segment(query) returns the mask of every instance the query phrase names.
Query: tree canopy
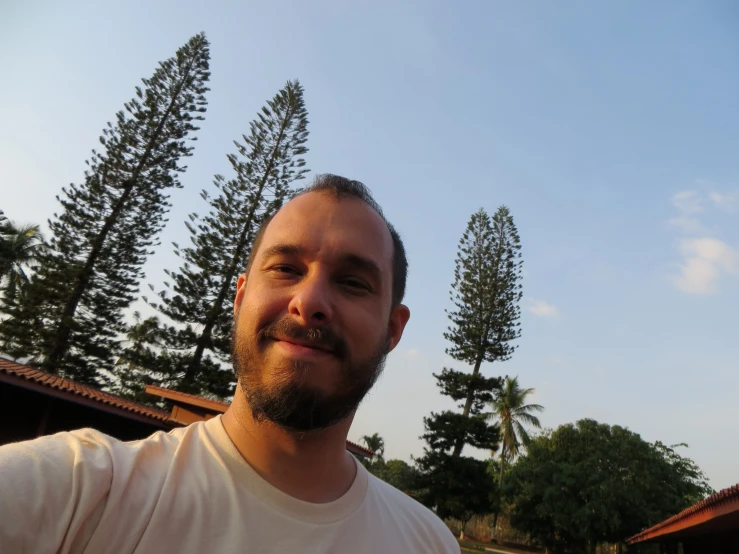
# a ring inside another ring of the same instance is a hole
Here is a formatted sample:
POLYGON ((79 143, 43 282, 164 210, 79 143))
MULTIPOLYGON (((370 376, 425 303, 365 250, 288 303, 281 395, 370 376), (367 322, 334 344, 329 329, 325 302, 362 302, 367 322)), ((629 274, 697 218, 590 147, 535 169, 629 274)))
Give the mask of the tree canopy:
POLYGON ((5 303, 12 303, 17 299, 30 279, 28 270, 33 269, 37 266, 40 256, 46 250, 46 244, 37 224, 18 225, 8 219, 0 209, 0 287, 3 291, 5 303))
POLYGON ((49 247, 40 259, 35 273, 20 299, 5 303, 2 308, 4 318, 0 323, 0 338, 6 351, 15 358, 25 358, 42 369, 89 384, 107 385, 119 346, 119 334, 124 328, 123 312, 135 299, 145 263, 166 220, 171 189, 181 188, 179 174, 185 171, 184 159, 192 155, 195 135, 207 105, 205 94, 208 90, 210 49, 203 33, 194 36, 170 58, 160 63, 152 75, 135 88, 135 95, 103 130, 100 151, 93 150, 82 182, 64 187, 58 198, 62 210, 49 221, 50 234, 49 247))
POLYGON ((595 544, 603 542, 616 543, 690 506, 712 492, 703 474, 693 461, 678 454, 673 447, 644 441, 639 435, 623 427, 603 424, 590 419, 584 419, 572 424, 563 425, 532 440, 525 455, 509 470, 504 491, 510 505, 510 524, 556 552, 584 552, 595 544))
POLYGON ((415 496, 415 490, 417 486, 418 472, 416 469, 404 461, 396 459, 392 459, 387 461, 377 461, 370 466, 369 471, 376 476, 398 489, 404 492, 415 496))
MULTIPOLYGON (((158 294, 159 300, 151 303, 172 325, 165 324, 156 338, 161 338, 163 349, 152 365, 144 366, 140 379, 154 378, 160 385, 193 394, 199 394, 223 399, 233 394, 235 379, 230 363, 233 314, 233 297, 238 276, 245 268, 258 230, 263 222, 274 214, 294 192, 290 187, 305 176, 307 171, 303 157, 307 152, 308 122, 302 86, 296 81, 289 81, 263 106, 249 126, 249 135, 242 135, 243 142, 233 141, 237 152, 227 156, 232 172, 231 178, 215 175, 214 185, 219 194, 212 196, 205 190, 200 196, 209 204, 209 213, 202 217, 193 212, 185 224, 191 235, 188 247, 175 244, 175 252, 184 262, 178 270, 165 270, 169 280, 158 294)), ((134 392, 137 385, 131 380, 134 392)))

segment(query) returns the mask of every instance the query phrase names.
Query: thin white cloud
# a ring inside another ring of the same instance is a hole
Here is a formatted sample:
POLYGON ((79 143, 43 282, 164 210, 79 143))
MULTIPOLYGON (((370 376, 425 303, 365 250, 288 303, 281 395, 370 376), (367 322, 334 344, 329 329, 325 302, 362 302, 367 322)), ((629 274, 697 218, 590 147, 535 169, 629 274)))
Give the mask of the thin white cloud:
POLYGON ((406 356, 413 358, 418 358, 422 357, 422 355, 421 351, 415 348, 410 348, 405 352, 406 356))
POLYGON ((739 252, 721 240, 713 238, 698 238, 696 239, 685 239, 680 242, 679 249, 683 257, 683 261, 680 265, 680 274, 675 280, 675 284, 678 289, 689 294, 711 294, 717 292, 717 283, 721 274, 739 275, 739 252))
POLYGON ((699 235, 703 235, 711 233, 712 231, 703 225, 698 218, 685 215, 673 218, 667 221, 668 227, 679 230, 682 234, 699 235))
POLYGON ((739 212, 739 191, 729 192, 731 193, 712 192, 708 195, 715 207, 728 213, 735 213, 739 212))
POLYGON ((531 313, 537 316, 544 317, 556 317, 558 313, 557 307, 542 300, 532 300, 532 305, 528 308, 531 313))
POLYGON ((705 209, 705 200, 698 191, 692 190, 687 190, 676 193, 672 198, 672 203, 681 214, 694 214, 703 212, 705 209))

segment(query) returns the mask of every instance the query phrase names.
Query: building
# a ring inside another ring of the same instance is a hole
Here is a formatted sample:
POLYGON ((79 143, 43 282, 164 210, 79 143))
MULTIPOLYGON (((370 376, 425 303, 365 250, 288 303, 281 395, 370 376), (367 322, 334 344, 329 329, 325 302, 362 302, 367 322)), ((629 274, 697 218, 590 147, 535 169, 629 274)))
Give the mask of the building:
POLYGON ((168 413, 121 398, 94 388, 5 359, 0 357, 0 444, 30 439, 44 435, 86 427, 91 427, 121 440, 134 440, 144 438, 159 430, 168 431, 183 424, 171 418, 168 413))
POLYGON ((702 501, 628 539, 627 543, 631 546, 629 552, 658 552, 662 554, 739 554, 739 484, 732 487, 724 489, 708 497, 702 501))
MULTIPOLYGON (((0 356, 0 444, 30 439, 58 432, 90 427, 124 441, 142 439, 159 430, 167 431, 198 421, 205 420, 225 412, 230 404, 158 387, 146 386, 146 392, 164 399, 172 407, 169 413, 125 399, 89 386, 14 362, 0 356)), ((345 448, 360 459, 373 457, 373 452, 348 440, 345 448)))

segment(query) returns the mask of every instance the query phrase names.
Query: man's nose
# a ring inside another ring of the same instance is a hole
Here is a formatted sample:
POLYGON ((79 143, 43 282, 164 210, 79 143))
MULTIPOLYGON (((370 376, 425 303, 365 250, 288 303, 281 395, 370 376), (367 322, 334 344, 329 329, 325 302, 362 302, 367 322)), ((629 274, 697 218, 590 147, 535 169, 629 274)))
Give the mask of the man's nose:
POLYGON ((330 283, 325 276, 317 275, 308 275, 300 282, 295 293, 290 302, 288 309, 289 313, 301 319, 304 325, 314 325, 318 323, 324 324, 332 320, 333 312, 331 297, 330 283))

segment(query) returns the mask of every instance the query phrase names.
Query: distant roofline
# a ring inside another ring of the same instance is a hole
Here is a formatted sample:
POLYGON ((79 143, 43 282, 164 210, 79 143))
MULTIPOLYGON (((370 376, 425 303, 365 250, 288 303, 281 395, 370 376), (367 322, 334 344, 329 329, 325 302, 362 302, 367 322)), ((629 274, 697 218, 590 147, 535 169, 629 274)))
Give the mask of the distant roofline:
POLYGON ((163 411, 131 401, 93 387, 16 362, 0 356, 0 381, 57 398, 97 409, 135 420, 157 425, 162 428, 181 427, 181 423, 170 418, 169 414, 163 411))
POLYGON ((210 410, 216 413, 225 413, 230 404, 225 402, 210 399, 199 396, 152 385, 146 385, 145 392, 149 394, 177 402, 210 410))
POLYGON ((351 441, 347 440, 346 442, 347 446, 347 450, 353 453, 362 455, 366 457, 370 458, 374 456, 374 452, 369 449, 351 441))
POLYGON ((650 540, 659 537, 675 533, 701 524, 713 519, 735 512, 739 512, 739 484, 722 490, 712 495, 669 518, 625 540, 629 545, 650 540))

